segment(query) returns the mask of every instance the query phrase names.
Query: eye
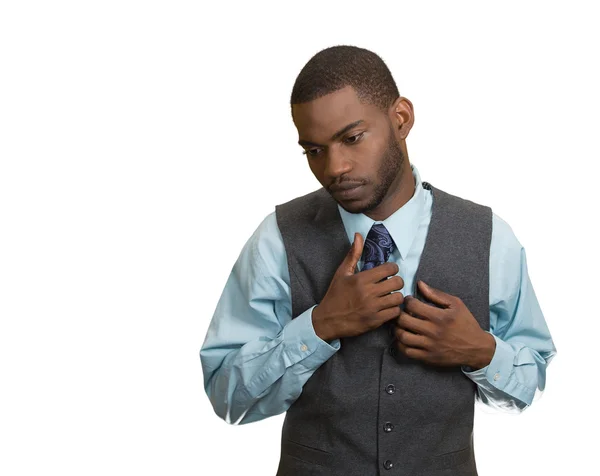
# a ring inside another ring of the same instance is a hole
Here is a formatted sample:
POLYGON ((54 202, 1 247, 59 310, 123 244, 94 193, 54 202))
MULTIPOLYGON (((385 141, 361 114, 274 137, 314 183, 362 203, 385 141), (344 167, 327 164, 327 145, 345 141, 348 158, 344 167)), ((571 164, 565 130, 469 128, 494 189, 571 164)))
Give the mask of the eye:
POLYGON ((346 141, 346 143, 351 145, 356 143, 360 141, 360 140, 364 134, 364 132, 348 137, 348 139, 356 139, 351 141, 346 141))
POLYGON ((304 150, 303 149, 302 154, 313 157, 317 155, 316 153, 311 153, 313 152, 317 152, 321 149, 310 149, 308 150, 304 150))
MULTIPOLYGON (((352 136, 349 136, 344 142, 349 145, 351 145, 355 144, 361 140, 365 132, 361 132, 352 136)), ((307 150, 303 150, 302 153, 303 154, 308 156, 313 157, 317 156, 320 151, 320 149, 309 149, 307 150)))

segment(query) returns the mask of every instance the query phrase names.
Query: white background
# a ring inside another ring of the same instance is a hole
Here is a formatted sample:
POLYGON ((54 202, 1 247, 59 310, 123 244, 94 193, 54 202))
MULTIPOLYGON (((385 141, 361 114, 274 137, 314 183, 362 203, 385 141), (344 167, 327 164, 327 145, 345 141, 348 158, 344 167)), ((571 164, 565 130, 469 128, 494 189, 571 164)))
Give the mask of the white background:
POLYGON ((598 27, 593 2, 277 2, 105 1, 1 2, 0 16, 0 474, 125 475, 275 475, 283 415, 248 425, 230 426, 215 416, 205 393, 198 352, 226 279, 244 243, 274 205, 319 188, 296 142, 299 138, 290 116, 289 99, 296 75, 315 52, 337 44, 351 44, 374 50, 389 66, 402 94, 414 102, 416 122, 407 142, 410 161, 418 167, 423 179, 444 190, 487 205, 510 224, 527 253, 530 276, 559 353, 548 369, 546 392, 520 416, 476 411, 475 446, 481 476, 592 474, 597 465, 597 376, 598 290, 597 176, 599 119, 598 27))

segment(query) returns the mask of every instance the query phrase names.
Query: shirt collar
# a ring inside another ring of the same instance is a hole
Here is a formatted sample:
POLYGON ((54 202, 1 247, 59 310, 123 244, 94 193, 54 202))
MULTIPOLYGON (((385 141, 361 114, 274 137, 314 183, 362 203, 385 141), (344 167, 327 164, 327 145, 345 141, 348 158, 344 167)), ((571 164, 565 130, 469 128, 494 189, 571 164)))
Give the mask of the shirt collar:
POLYGON ((402 259, 405 259, 417 233, 418 227, 424 211, 426 201, 425 192, 422 186, 420 175, 417 168, 412 164, 410 164, 415 182, 415 192, 408 202, 383 221, 376 221, 361 213, 356 214, 346 211, 341 205, 337 204, 350 244, 354 239, 354 233, 359 232, 365 240, 368 233, 374 223, 383 223, 390 234, 402 259))

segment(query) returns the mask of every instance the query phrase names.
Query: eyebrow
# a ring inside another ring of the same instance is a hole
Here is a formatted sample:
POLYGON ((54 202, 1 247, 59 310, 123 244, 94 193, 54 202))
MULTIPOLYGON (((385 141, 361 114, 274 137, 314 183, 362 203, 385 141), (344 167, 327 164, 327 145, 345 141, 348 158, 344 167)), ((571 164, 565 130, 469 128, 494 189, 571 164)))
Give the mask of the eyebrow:
MULTIPOLYGON (((331 137, 331 141, 332 141, 363 122, 365 121, 361 119, 351 123, 342 128, 331 137)), ((298 142, 299 145, 306 145, 323 147, 325 146, 313 142, 301 139, 298 142)))

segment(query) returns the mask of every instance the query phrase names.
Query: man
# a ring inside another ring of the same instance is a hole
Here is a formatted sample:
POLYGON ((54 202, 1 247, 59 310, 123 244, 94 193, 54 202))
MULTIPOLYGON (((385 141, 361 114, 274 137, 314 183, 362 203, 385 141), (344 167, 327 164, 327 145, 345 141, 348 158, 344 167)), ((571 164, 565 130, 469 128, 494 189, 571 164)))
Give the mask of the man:
POLYGON ((414 121, 413 103, 401 96, 387 67, 375 53, 353 46, 334 46, 314 55, 297 77, 291 96, 292 117, 310 167, 323 188, 279 205, 268 215, 245 245, 230 274, 200 352, 206 390, 216 414, 232 425, 248 423, 287 411, 283 427, 278 475, 477 475, 472 439, 475 398, 501 410, 519 412, 531 404, 537 389, 543 392, 547 365, 557 352, 528 277, 525 253, 509 225, 487 207, 447 193, 422 180, 416 167, 409 163, 406 140, 414 121))

